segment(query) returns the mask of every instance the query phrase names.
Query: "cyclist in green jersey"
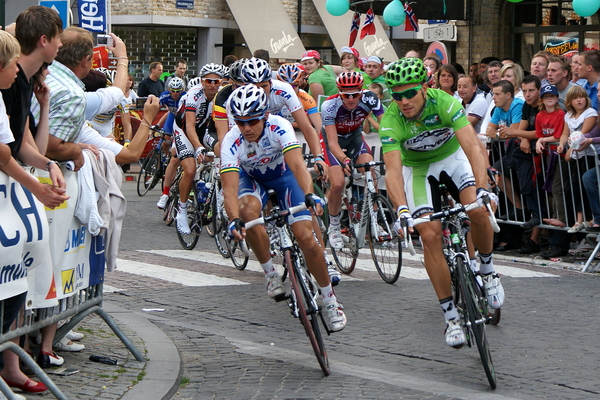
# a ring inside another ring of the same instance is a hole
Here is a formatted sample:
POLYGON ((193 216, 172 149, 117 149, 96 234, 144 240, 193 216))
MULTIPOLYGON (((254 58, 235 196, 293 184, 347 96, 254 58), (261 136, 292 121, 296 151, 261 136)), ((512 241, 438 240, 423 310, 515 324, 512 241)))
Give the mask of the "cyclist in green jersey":
MULTIPOLYGON (((439 182, 444 183, 465 205, 479 200, 486 195, 495 198, 487 189, 486 161, 474 130, 466 117, 465 112, 459 101, 443 91, 427 87, 428 74, 422 60, 415 58, 404 58, 391 64, 386 74, 386 81, 394 100, 382 118, 379 131, 386 168, 386 181, 387 193, 397 210, 398 223, 404 219, 412 233, 412 219, 433 213, 440 203, 439 182)), ((442 235, 440 221, 419 224, 418 230, 422 238, 425 267, 441 305, 446 321, 446 343, 458 349, 466 340, 452 296, 449 269, 442 251, 442 235)), ((494 268, 492 260, 493 232, 484 207, 469 212, 472 227, 474 244, 479 253, 481 264, 481 273, 490 307, 499 308, 504 300, 504 291, 494 268)))

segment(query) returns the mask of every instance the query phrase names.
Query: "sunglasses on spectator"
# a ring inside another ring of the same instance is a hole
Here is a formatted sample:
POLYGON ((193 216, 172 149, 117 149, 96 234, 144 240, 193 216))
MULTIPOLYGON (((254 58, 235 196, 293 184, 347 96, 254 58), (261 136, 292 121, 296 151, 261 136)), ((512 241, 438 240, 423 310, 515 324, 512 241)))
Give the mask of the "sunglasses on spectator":
POLYGON ((422 85, 419 85, 419 86, 399 92, 392 92, 391 95, 394 100, 398 101, 402 101, 402 99, 413 99, 422 88, 422 85))
POLYGON ((264 119, 264 116, 259 116, 257 117, 248 119, 244 119, 234 118, 235 123, 238 127, 242 127, 246 125, 248 125, 252 127, 256 125, 262 120, 264 119))
POLYGON ((361 96, 362 94, 362 92, 340 92, 340 96, 345 99, 353 99, 361 96))
POLYGON ((212 84, 220 84, 222 80, 220 79, 203 78, 203 80, 205 83, 212 84))

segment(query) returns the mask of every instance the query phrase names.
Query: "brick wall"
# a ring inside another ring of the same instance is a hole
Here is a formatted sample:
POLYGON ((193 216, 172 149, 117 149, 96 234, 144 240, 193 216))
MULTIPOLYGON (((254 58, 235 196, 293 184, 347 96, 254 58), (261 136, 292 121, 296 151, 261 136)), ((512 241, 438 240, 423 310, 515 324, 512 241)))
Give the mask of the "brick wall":
POLYGON ((154 61, 161 61, 165 72, 174 72, 176 58, 185 58, 188 62, 187 76, 194 77, 198 71, 196 49, 196 43, 197 37, 195 28, 176 28, 172 27, 158 28, 141 27, 113 26, 113 32, 126 42, 130 62, 129 73, 134 76, 136 84, 148 75, 149 64, 154 61))

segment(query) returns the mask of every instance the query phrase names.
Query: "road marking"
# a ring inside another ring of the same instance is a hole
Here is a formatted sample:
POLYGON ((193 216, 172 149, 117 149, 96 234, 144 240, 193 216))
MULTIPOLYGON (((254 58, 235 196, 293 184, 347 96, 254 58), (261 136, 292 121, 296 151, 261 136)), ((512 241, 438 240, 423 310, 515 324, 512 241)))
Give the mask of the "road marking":
MULTIPOLYGON (((223 257, 217 254, 208 252, 200 251, 174 250, 140 250, 138 251, 175 258, 180 258, 188 260, 201 262, 234 268, 235 268, 231 260, 223 258, 223 257)), ((264 273, 263 269, 258 261, 250 259, 246 268, 244 269, 250 271, 264 273)), ((342 278, 343 281, 358 281, 358 279, 345 275, 342 278)))
POLYGON ((149 277, 180 284, 184 286, 200 287, 205 286, 218 286, 241 285, 247 285, 248 283, 233 279, 220 277, 213 275, 181 269, 167 267, 146 263, 121 259, 117 259, 117 270, 122 272, 149 277))

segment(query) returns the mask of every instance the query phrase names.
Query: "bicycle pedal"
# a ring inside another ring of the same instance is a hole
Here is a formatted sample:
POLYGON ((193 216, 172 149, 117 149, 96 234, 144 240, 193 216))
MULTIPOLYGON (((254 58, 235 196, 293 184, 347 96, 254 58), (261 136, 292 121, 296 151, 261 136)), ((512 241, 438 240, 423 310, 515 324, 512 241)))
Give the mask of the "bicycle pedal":
POLYGON ((282 294, 278 295, 272 298, 275 302, 280 302, 285 300, 289 297, 286 292, 282 294))

